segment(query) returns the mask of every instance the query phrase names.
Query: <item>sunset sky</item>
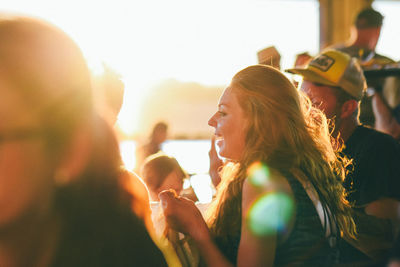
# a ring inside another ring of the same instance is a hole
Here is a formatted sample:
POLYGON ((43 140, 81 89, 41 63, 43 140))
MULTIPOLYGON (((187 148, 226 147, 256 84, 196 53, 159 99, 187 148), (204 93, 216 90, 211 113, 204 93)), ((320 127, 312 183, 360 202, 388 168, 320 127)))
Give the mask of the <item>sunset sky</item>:
MULTIPOLYGON (((246 66, 257 63, 256 51, 274 44, 282 55, 282 67, 291 67, 295 54, 307 51, 314 55, 318 50, 318 11, 319 5, 317 0, 197 0, 115 0, 111 1, 59 0, 2 0, 0 10, 31 15, 46 19, 66 31, 81 47, 93 71, 100 71, 101 62, 105 62, 122 75, 126 86, 125 101, 118 122, 123 131, 130 133, 140 130, 139 121, 136 114, 141 107, 146 90, 163 79, 172 78, 184 82, 191 81, 206 85, 226 85, 235 72, 246 66)), ((378 46, 378 51, 395 59, 400 60, 400 42, 399 21, 396 14, 400 14, 400 2, 376 1, 373 6, 383 13, 386 18, 381 40, 378 46)))

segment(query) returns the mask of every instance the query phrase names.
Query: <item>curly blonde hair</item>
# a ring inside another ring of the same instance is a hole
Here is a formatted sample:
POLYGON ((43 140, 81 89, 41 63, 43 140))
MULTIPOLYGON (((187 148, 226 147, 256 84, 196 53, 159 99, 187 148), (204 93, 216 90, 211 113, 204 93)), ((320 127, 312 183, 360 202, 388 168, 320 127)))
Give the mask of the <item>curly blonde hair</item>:
POLYGON ((336 218, 338 226, 342 233, 350 237, 355 237, 356 230, 352 215, 351 207, 346 199, 346 193, 342 185, 348 160, 339 157, 333 148, 329 124, 324 114, 317 109, 313 108, 308 98, 300 93, 289 80, 280 71, 268 66, 260 65, 255 65, 246 68, 237 73, 233 78, 230 86, 237 95, 240 104, 248 119, 248 125, 244 153, 238 162, 227 164, 221 173, 222 181, 218 188, 218 192, 208 212, 208 223, 213 234, 221 239, 233 232, 240 233, 241 221, 241 204, 243 183, 247 176, 247 170, 253 162, 262 162, 279 171, 289 171, 298 179, 307 179, 314 187, 318 193, 321 202, 327 205, 336 218))

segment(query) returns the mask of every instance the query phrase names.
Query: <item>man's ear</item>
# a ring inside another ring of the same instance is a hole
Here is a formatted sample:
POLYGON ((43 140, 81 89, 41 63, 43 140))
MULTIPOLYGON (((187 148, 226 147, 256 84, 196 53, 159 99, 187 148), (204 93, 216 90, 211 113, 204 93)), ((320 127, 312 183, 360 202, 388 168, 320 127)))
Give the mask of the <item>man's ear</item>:
POLYGON ((71 139, 69 145, 65 149, 54 175, 55 182, 59 185, 65 185, 73 181, 83 172, 85 167, 88 163, 90 159, 90 154, 92 147, 92 143, 90 131, 90 126, 82 126, 77 128, 71 139))
POLYGON ((341 110, 340 119, 341 117, 341 119, 350 117, 358 107, 358 101, 351 99, 352 100, 348 100, 342 105, 341 110))

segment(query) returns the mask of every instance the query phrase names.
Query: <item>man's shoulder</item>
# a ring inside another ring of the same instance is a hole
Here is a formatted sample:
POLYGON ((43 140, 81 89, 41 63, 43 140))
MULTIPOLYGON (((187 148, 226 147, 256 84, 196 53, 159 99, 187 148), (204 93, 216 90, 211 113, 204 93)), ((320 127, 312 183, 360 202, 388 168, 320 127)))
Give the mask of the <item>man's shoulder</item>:
POLYGON ((390 140, 392 139, 394 140, 391 136, 385 133, 379 131, 369 126, 363 125, 359 125, 353 133, 352 136, 355 135, 358 137, 360 136, 364 136, 370 138, 386 140, 390 140))
POLYGON ((376 64, 381 65, 393 63, 395 62, 394 60, 388 57, 375 52, 375 51, 363 48, 357 47, 359 46, 351 45, 350 46, 343 44, 339 44, 337 45, 331 47, 331 48, 345 53, 351 56, 352 57, 358 58, 364 60, 370 60, 367 65, 371 65, 376 64))
POLYGON ((345 145, 352 148, 357 147, 363 150, 372 150, 376 152, 383 151, 393 151, 393 153, 400 155, 400 144, 391 136, 385 133, 376 130, 367 126, 361 125, 356 128, 356 129, 351 136, 345 145))
POLYGON ((375 55, 373 59, 374 61, 374 63, 382 65, 383 64, 388 64, 396 62, 392 59, 386 56, 376 53, 375 54, 375 55))
POLYGON ((335 49, 345 53, 352 54, 352 53, 357 54, 358 57, 358 53, 360 49, 358 47, 354 46, 347 46, 343 44, 342 44, 340 45, 339 45, 333 48, 335 49))
POLYGON ((351 56, 351 57, 360 58, 365 57, 372 54, 370 53, 373 51, 369 50, 363 49, 359 47, 352 45, 348 46, 348 45, 341 44, 343 45, 339 45, 334 48, 335 49, 342 52, 347 54, 351 56))

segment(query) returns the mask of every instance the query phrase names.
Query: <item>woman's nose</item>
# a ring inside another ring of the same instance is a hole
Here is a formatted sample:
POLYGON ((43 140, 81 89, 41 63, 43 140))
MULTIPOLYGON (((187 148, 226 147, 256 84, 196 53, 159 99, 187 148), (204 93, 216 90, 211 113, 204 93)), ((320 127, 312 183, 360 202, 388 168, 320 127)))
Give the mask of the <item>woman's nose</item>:
POLYGON ((216 123, 215 119, 216 113, 208 120, 208 125, 215 128, 216 127, 216 123))

